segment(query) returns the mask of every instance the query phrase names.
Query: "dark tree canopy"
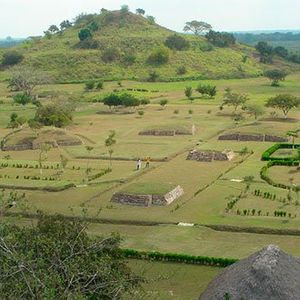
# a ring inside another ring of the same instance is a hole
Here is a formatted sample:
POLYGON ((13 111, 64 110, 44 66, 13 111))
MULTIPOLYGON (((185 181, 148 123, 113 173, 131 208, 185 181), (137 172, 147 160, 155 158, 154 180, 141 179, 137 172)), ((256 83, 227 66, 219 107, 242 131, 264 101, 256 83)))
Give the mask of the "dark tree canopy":
POLYGON ((187 22, 184 28, 184 31, 187 32, 191 32, 195 34, 195 35, 199 35, 202 33, 212 30, 212 26, 209 24, 205 22, 201 21, 193 20, 194 21, 187 22))
POLYGON ((177 34, 173 34, 166 38, 165 45, 169 48, 173 50, 180 50, 178 51, 184 50, 189 48, 189 42, 183 37, 177 34))
POLYGON ((259 41, 255 47, 258 52, 259 52, 260 56, 260 61, 263 63, 272 63, 273 59, 273 53, 274 55, 273 49, 274 48, 267 43, 268 42, 261 41, 260 43, 259 41))
POLYGON ((218 47, 229 47, 235 44, 236 42, 236 40, 233 34, 225 32, 218 32, 211 30, 206 34, 206 36, 207 40, 214 45, 218 47))
POLYGON ((24 58, 23 54, 22 54, 15 50, 9 50, 3 54, 2 63, 3 66, 10 66, 15 65, 21 62, 24 58))
POLYGON ((36 226, 22 227, 0 224, 0 264, 1 268, 0 279, 0 293, 2 299, 113 299, 121 299, 125 293, 133 293, 139 286, 141 279, 133 274, 125 262, 120 246, 120 238, 114 235, 94 239, 88 236, 86 229, 88 225, 76 220, 71 221, 61 216, 46 216, 40 215, 36 226))
POLYGON ((65 20, 60 23, 60 28, 62 31, 68 28, 72 27, 72 23, 68 20, 65 20))
POLYGON ((103 99, 104 106, 105 105, 106 105, 110 107, 110 108, 119 106, 128 107, 136 107, 140 105, 141 103, 141 101, 134 96, 128 93, 112 93, 108 95, 103 99))
POLYGON ((136 13, 139 15, 145 15, 145 10, 141 8, 137 8, 139 9, 136 9, 136 13))

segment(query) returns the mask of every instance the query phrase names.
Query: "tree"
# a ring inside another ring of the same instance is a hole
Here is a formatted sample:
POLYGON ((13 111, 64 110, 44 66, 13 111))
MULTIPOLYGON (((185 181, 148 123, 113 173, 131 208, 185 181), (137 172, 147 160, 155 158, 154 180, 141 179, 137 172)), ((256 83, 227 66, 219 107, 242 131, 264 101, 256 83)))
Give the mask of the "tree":
POLYGON ((162 106, 162 108, 166 108, 164 107, 168 104, 168 100, 167 99, 164 99, 160 100, 160 106, 162 106))
POLYGON ((15 50, 11 50, 4 52, 2 60, 2 65, 5 66, 10 66, 15 65, 20 63, 24 58, 23 54, 22 54, 15 50))
POLYGON ((109 155, 110 161, 110 168, 112 168, 112 159, 113 151, 114 153, 113 147, 116 143, 116 138, 115 140, 116 132, 112 130, 113 131, 110 131, 109 135, 105 141, 105 146, 107 147, 109 155))
POLYGON ((272 63, 273 59, 273 53, 274 55, 273 47, 268 44, 267 42, 261 41, 257 43, 255 47, 258 52, 259 52, 260 56, 260 62, 265 63, 272 63))
POLYGON ((246 195, 249 190, 251 185, 254 181, 254 176, 245 176, 243 179, 244 183, 245 181, 246 186, 244 191, 245 195, 246 195))
POLYGON ((236 40, 233 34, 224 32, 218 32, 211 30, 206 34, 206 36, 207 40, 214 45, 218 47, 230 47, 230 46, 235 44, 236 42, 236 40))
POLYGON ((69 102, 52 102, 41 106, 37 109, 34 119, 45 126, 54 126, 59 128, 64 127, 72 123, 73 117, 73 113, 75 108, 73 104, 69 102))
POLYGON ((205 22, 201 21, 193 20, 194 21, 187 22, 184 28, 185 33, 186 32, 190 32, 189 31, 194 33, 195 35, 199 35, 204 32, 209 31, 212 29, 212 26, 209 24, 205 22))
POLYGON ((285 118, 287 118, 287 116, 290 110, 294 108, 297 108, 300 104, 300 99, 292 95, 288 94, 282 94, 275 96, 276 97, 269 98, 266 104, 266 107, 276 108, 281 110, 283 113, 285 118))
POLYGON ((80 41, 84 41, 88 39, 92 38, 92 34, 90 30, 91 29, 85 28, 81 29, 78 33, 78 36, 80 40, 80 41))
POLYGON ((41 176, 43 173, 43 162, 47 161, 48 157, 47 154, 49 150, 50 152, 51 146, 49 144, 45 143, 41 143, 40 146, 38 160, 40 171, 41 176))
POLYGON ((191 99, 191 103, 193 98, 192 97, 193 92, 193 88, 189 86, 190 87, 186 87, 184 93, 185 91, 185 95, 190 101, 191 99))
POLYGON ((277 55, 282 58, 286 59, 287 58, 289 54, 288 50, 284 47, 280 46, 276 46, 278 47, 275 47, 273 51, 275 55, 277 55))
POLYGON ((287 73, 283 70, 278 69, 274 69, 272 70, 268 70, 265 72, 265 76, 271 80, 271 86, 278 87, 280 81, 284 81, 287 75, 287 73))
POLYGON ((298 136, 298 132, 296 131, 288 131, 286 135, 287 135, 287 136, 292 138, 293 150, 295 147, 295 138, 299 137, 298 136))
POLYGON ((163 47, 159 47, 155 49, 154 49, 150 55, 149 56, 147 60, 148 63, 154 65, 159 65, 166 64, 169 60, 169 51, 167 48, 163 47))
POLYGON ((69 161, 67 157, 61 154, 60 157, 61 166, 63 171, 64 171, 67 166, 67 165, 69 161))
POLYGON ((121 14, 127 14, 129 11, 129 6, 127 5, 122 5, 120 10, 121 14))
POLYGON ((176 50, 181 51, 189 48, 189 42, 183 37, 177 34, 173 34, 173 35, 168 36, 165 42, 165 45, 169 48, 173 50, 176 50))
POLYGON ((12 91, 21 91, 28 96, 32 98, 33 91, 36 86, 49 82, 49 78, 43 73, 39 72, 32 68, 28 67, 16 67, 18 68, 14 69, 9 80, 9 87, 10 87, 12 91))
POLYGON ((234 112, 236 112, 238 107, 241 106, 242 106, 249 100, 248 96, 244 94, 235 93, 234 94, 230 88, 227 88, 225 91, 224 97, 223 98, 223 102, 222 106, 226 105, 229 106, 233 106, 234 108, 234 112))
POLYGON ((155 24, 155 17, 149 15, 146 17, 150 24, 153 25, 155 24))
POLYGON ((136 9, 136 14, 141 15, 145 15, 145 10, 141 8, 137 8, 139 9, 136 9))
POLYGON ((61 22, 60 25, 60 30, 62 31, 71 27, 72 27, 72 23, 68 20, 65 20, 61 22))
POLYGON ((257 118, 265 113, 265 112, 262 106, 254 104, 250 104, 245 107, 245 109, 250 115, 254 116, 255 120, 257 120, 257 118))
POLYGON ((87 232, 87 224, 75 218, 71 220, 61 216, 47 216, 40 213, 36 225, 20 226, 5 224, 1 225, 0 254, 1 267, 0 286, 0 295, 4 299, 122 299, 124 294, 135 294, 141 282, 141 278, 134 275, 127 265, 123 253, 120 248, 121 239, 117 234, 105 237, 90 237, 87 232))
POLYGON ((53 34, 59 31, 59 29, 56 25, 52 25, 48 28, 48 32, 49 32, 53 34))

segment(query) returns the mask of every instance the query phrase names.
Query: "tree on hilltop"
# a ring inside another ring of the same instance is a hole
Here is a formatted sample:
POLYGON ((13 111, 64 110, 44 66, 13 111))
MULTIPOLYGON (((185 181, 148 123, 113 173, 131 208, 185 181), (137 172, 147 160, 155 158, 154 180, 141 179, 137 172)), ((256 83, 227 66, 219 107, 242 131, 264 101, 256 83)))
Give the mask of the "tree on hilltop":
POLYGON ((145 13, 146 13, 144 9, 140 8, 139 8, 137 9, 136 10, 136 14, 141 15, 145 15, 145 13))
POLYGON ((193 20, 194 21, 186 22, 185 28, 184 26, 184 31, 187 32, 191 32, 195 34, 195 35, 199 35, 204 32, 209 31, 212 29, 212 26, 209 24, 205 22, 201 21, 193 20))
POLYGON ((53 34, 58 32, 59 30, 59 28, 55 25, 51 25, 48 29, 49 32, 53 34))

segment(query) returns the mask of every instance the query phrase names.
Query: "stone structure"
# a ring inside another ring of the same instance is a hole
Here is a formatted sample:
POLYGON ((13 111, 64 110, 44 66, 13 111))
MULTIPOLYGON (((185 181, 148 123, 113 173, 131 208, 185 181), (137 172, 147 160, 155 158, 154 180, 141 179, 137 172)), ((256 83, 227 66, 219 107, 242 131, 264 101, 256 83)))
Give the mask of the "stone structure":
POLYGON ((123 193, 122 192, 114 194, 111 200, 113 202, 128 205, 147 207, 154 206, 165 206, 170 204, 178 198, 182 196, 184 193, 183 189, 179 186, 176 187, 176 188, 164 195, 139 195, 123 193))
POLYGON ((192 135, 192 133, 186 130, 181 130, 177 129, 179 130, 147 130, 139 132, 139 135, 148 136, 168 136, 185 135, 192 135))
POLYGON ((281 137, 277 136, 268 135, 258 134, 248 134, 234 133, 230 133, 232 134, 227 134, 219 136, 218 140, 224 140, 243 141, 248 141, 267 142, 288 142, 288 138, 281 137))
POLYGON ((192 160, 204 162, 221 161, 229 161, 233 159, 234 157, 234 152, 230 150, 225 150, 222 152, 218 151, 204 150, 191 150, 187 157, 187 160, 192 160))
POLYGON ((226 299, 237 300, 243 299, 248 300, 298 300, 300 293, 300 259, 289 255, 281 250, 276 246, 270 245, 258 252, 253 254, 249 257, 238 262, 228 267, 213 280, 199 298, 199 300, 222 300, 226 299))

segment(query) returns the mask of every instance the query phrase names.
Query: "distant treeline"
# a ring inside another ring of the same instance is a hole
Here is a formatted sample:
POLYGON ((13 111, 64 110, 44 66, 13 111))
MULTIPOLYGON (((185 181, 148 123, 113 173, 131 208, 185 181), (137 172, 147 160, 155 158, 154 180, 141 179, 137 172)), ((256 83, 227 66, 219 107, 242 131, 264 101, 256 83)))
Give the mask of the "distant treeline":
POLYGON ((9 48, 17 45, 24 41, 24 39, 19 39, 8 38, 4 39, 0 39, 0 48, 9 48))
POLYGON ((272 33, 262 33, 258 34, 250 33, 235 33, 234 35, 239 42, 247 44, 254 44, 260 41, 272 42, 277 41, 281 42, 280 41, 284 42, 289 41, 300 41, 300 33, 289 32, 285 33, 279 32, 276 32, 272 33))

